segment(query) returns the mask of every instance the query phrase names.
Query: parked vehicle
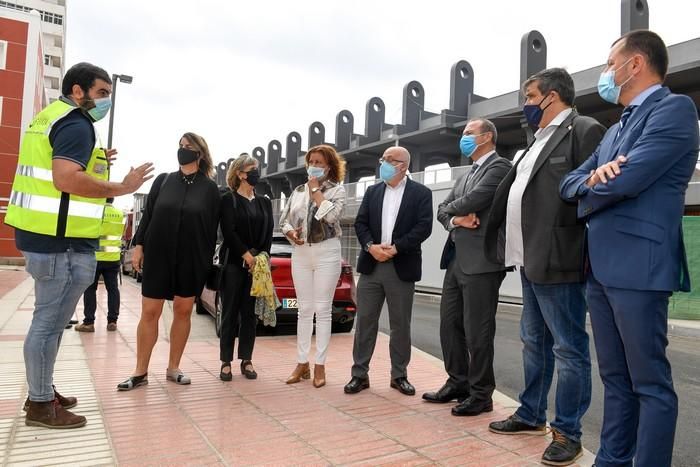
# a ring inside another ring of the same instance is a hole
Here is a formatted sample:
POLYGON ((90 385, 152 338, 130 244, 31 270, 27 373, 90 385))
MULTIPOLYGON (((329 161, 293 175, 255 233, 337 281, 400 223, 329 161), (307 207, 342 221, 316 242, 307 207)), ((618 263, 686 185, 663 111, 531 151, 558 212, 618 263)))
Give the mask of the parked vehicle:
MULTIPOLYGON (((296 323, 298 306, 291 271, 291 257, 293 248, 283 235, 274 235, 271 250, 272 278, 276 291, 281 303, 281 307, 277 309, 277 324, 291 324, 296 323)), ((353 327, 356 309, 356 291, 352 266, 343 259, 341 267, 341 274, 337 284, 333 301, 332 319, 334 332, 349 332, 353 327)), ((216 335, 220 336, 222 307, 222 295, 225 291, 214 291, 205 287, 200 297, 196 298, 196 310, 198 314, 211 314, 215 320, 216 335)), ((217 247, 213 260, 215 264, 219 262, 220 243, 217 247)), ((260 322, 259 328, 263 326, 260 322)))
POLYGON ((142 282, 142 277, 141 273, 135 271, 132 265, 133 249, 134 251, 133 239, 122 251, 122 258, 121 263, 122 271, 123 275, 129 275, 135 278, 137 282, 142 282))

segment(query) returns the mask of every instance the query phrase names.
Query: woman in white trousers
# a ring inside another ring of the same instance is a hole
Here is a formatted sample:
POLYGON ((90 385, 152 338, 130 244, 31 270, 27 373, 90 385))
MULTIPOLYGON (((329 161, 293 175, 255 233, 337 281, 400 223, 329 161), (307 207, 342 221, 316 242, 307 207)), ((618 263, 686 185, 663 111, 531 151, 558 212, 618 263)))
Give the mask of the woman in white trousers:
POLYGON ((313 384, 317 388, 325 385, 325 364, 332 326, 331 317, 333 296, 341 271, 341 235, 340 220, 345 201, 345 189, 340 183, 344 178, 345 162, 330 145, 319 145, 309 149, 305 157, 309 181, 293 191, 282 212, 280 222, 282 231, 295 247, 292 256, 292 276, 295 286, 298 308, 297 337, 297 365, 286 382, 292 384, 310 378, 309 356, 313 331, 314 315, 316 319, 316 349, 313 384))

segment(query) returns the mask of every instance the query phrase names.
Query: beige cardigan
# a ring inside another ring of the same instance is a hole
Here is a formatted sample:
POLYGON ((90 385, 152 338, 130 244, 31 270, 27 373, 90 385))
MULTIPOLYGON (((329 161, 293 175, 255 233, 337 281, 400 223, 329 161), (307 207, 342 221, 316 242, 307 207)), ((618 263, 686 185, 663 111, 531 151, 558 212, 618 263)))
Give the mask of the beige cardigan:
MULTIPOLYGON (((296 228, 301 227, 299 238, 307 242, 309 219, 310 192, 306 183, 296 188, 286 202, 280 218, 280 228, 285 235, 296 228)), ((341 237, 340 221, 345 202, 345 190, 343 185, 324 180, 321 185, 324 200, 318 208, 314 216, 317 221, 331 225, 335 233, 335 237, 341 237)))

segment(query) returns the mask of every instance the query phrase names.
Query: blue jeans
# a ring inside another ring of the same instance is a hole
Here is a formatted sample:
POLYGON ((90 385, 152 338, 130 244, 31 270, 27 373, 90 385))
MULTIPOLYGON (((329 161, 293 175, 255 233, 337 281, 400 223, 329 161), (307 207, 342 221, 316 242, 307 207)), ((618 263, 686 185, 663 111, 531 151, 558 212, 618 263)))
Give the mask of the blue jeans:
POLYGON ((24 356, 29 392, 29 399, 38 402, 46 402, 54 399, 53 380, 54 366, 64 329, 74 312, 79 299, 85 290, 93 282, 96 266, 95 253, 78 253, 70 250, 62 253, 44 253, 22 252, 26 260, 26 270, 35 280, 35 306, 32 322, 24 343, 24 356))
POLYGON ((555 363, 557 367, 557 379, 555 419, 549 424, 571 440, 580 441, 581 433, 581 419, 589 407, 591 398, 591 367, 589 351, 589 339, 585 328, 586 306, 584 295, 584 285, 580 283, 560 284, 536 284, 529 281, 521 269, 523 296, 523 306, 521 320, 521 339, 524 345, 523 356, 525 387, 519 396, 521 406, 515 413, 516 418, 527 424, 540 426, 546 424, 547 397, 552 381, 555 363))

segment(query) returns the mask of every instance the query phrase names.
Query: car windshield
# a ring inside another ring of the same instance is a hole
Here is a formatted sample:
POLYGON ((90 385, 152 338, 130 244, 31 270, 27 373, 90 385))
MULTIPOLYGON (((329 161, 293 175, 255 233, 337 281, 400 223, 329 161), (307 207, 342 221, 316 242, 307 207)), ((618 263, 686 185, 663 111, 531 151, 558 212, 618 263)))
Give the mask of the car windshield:
POLYGON ((271 256, 284 257, 291 257, 293 250, 292 245, 287 241, 285 237, 275 235, 277 236, 273 236, 271 248, 271 256))

